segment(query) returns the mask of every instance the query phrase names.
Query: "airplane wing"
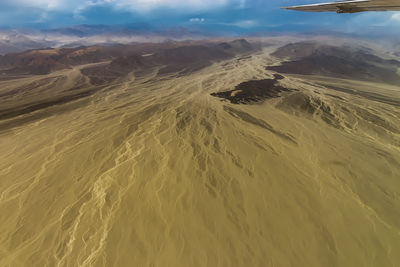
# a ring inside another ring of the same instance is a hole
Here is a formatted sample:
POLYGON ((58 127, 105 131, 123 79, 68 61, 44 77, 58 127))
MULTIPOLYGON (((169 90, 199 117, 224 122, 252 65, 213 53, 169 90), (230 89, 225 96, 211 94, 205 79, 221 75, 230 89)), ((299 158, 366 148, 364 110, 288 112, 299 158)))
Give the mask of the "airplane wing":
POLYGON ((331 11, 339 13, 352 13, 368 11, 400 11, 400 0, 351 0, 349 1, 345 1, 325 3, 315 4, 296 6, 287 7, 283 7, 284 9, 304 11, 315 12, 326 12, 331 11))

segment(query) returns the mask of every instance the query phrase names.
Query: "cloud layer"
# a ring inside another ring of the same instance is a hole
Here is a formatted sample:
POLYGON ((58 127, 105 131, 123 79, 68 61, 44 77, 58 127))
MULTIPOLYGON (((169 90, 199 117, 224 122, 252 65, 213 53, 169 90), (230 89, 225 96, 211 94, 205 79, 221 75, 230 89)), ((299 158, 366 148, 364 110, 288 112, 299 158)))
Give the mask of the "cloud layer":
POLYGON ((307 13, 283 10, 278 7, 284 6, 320 2, 320 0, 0 0, 0 27, 61 27, 82 24, 121 24, 143 22, 149 23, 157 27, 175 27, 179 26, 196 27, 209 31, 223 31, 240 33, 255 31, 288 31, 325 30, 350 32, 355 31, 361 32, 370 27, 387 27, 400 26, 400 17, 397 13, 383 12, 360 14, 312 13, 307 13))
POLYGON ((229 5, 243 6, 246 0, 184 0, 186 1, 178 0, 82 0, 16 0, 14 1, 6 0, 3 2, 12 5, 40 8, 44 10, 73 11, 82 10, 89 7, 100 6, 105 6, 117 9, 127 9, 133 12, 143 12, 161 8, 180 9, 201 10, 208 10, 223 7, 229 5))

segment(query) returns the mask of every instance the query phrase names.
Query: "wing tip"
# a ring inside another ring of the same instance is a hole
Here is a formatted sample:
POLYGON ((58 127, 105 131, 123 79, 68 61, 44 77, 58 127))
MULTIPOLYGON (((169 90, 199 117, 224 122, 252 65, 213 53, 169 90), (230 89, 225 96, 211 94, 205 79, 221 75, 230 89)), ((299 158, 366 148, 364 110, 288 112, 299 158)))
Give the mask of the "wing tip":
POLYGON ((280 7, 280 9, 291 10, 296 10, 296 6, 291 6, 287 7, 280 7))

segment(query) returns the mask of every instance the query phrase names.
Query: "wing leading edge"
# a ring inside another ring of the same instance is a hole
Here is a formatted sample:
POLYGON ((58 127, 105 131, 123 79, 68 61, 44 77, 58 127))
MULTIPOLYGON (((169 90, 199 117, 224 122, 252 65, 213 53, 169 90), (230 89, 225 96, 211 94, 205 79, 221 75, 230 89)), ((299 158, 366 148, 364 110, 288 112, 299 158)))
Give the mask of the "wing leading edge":
POLYGON ((400 11, 400 0, 353 0, 351 1, 346 1, 325 3, 306 5, 288 7, 284 7, 284 9, 303 11, 314 12, 327 12, 348 13, 352 13, 368 11, 400 11))

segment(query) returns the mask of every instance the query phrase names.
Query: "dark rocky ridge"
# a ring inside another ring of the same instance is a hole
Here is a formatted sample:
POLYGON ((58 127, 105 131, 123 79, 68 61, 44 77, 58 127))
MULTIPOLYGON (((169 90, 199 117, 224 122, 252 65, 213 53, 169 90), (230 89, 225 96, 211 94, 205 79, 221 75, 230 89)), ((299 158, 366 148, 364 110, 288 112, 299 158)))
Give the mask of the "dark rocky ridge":
POLYGON ((314 75, 329 76, 339 78, 346 78, 378 82, 382 82, 396 84, 400 83, 400 77, 397 73, 397 70, 400 66, 400 62, 396 60, 384 59, 373 54, 373 52, 365 48, 354 48, 345 46, 338 47, 310 42, 299 42, 301 43, 289 44, 278 49, 270 55, 283 59, 289 59, 289 61, 284 61, 280 66, 269 66, 265 69, 276 71, 280 73, 287 73, 305 75, 314 75))
POLYGON ((111 60, 135 54, 154 53, 163 49, 171 48, 183 44, 173 43, 167 43, 163 44, 146 44, 124 45, 118 45, 106 47, 97 46, 70 48, 62 48, 54 49, 50 48, 46 49, 31 50, 19 53, 13 53, 0 57, 0 68, 3 73, 10 74, 31 74, 35 75, 40 74, 47 74, 56 70, 67 69, 74 66, 111 60))
POLYGON ((144 57, 143 54, 133 53, 124 56, 118 57, 109 64, 101 67, 95 67, 82 70, 82 73, 88 76, 91 80, 96 85, 108 82, 112 80, 132 72, 142 71, 154 67, 160 67, 158 74, 162 75, 176 73, 180 75, 184 75, 203 68, 210 65, 215 62, 231 58, 240 55, 245 55, 258 50, 260 48, 242 39, 220 44, 213 43, 195 44, 172 47, 167 47, 164 49, 160 49, 144 57))
POLYGON ((245 104, 253 102, 259 102, 271 98, 279 97, 281 92, 293 91, 292 90, 281 86, 278 84, 278 80, 285 78, 281 75, 275 74, 273 79, 252 80, 241 83, 235 87, 235 89, 228 91, 212 93, 211 95, 216 97, 223 98, 228 100, 234 104, 245 104))
POLYGON ((209 65, 211 61, 226 59, 239 54, 248 53, 257 49, 257 47, 243 39, 229 42, 224 45, 203 41, 193 42, 189 41, 177 42, 155 43, 145 43, 129 45, 101 46, 91 46, 87 47, 47 49, 30 50, 25 52, 9 54, 0 57, 0 72, 9 75, 35 75, 46 74, 58 70, 67 69, 79 65, 109 61, 114 61, 108 68, 114 72, 127 73, 139 67, 160 65, 164 65, 168 68, 164 72, 173 72, 178 69, 183 69, 193 64, 202 65, 209 65))

